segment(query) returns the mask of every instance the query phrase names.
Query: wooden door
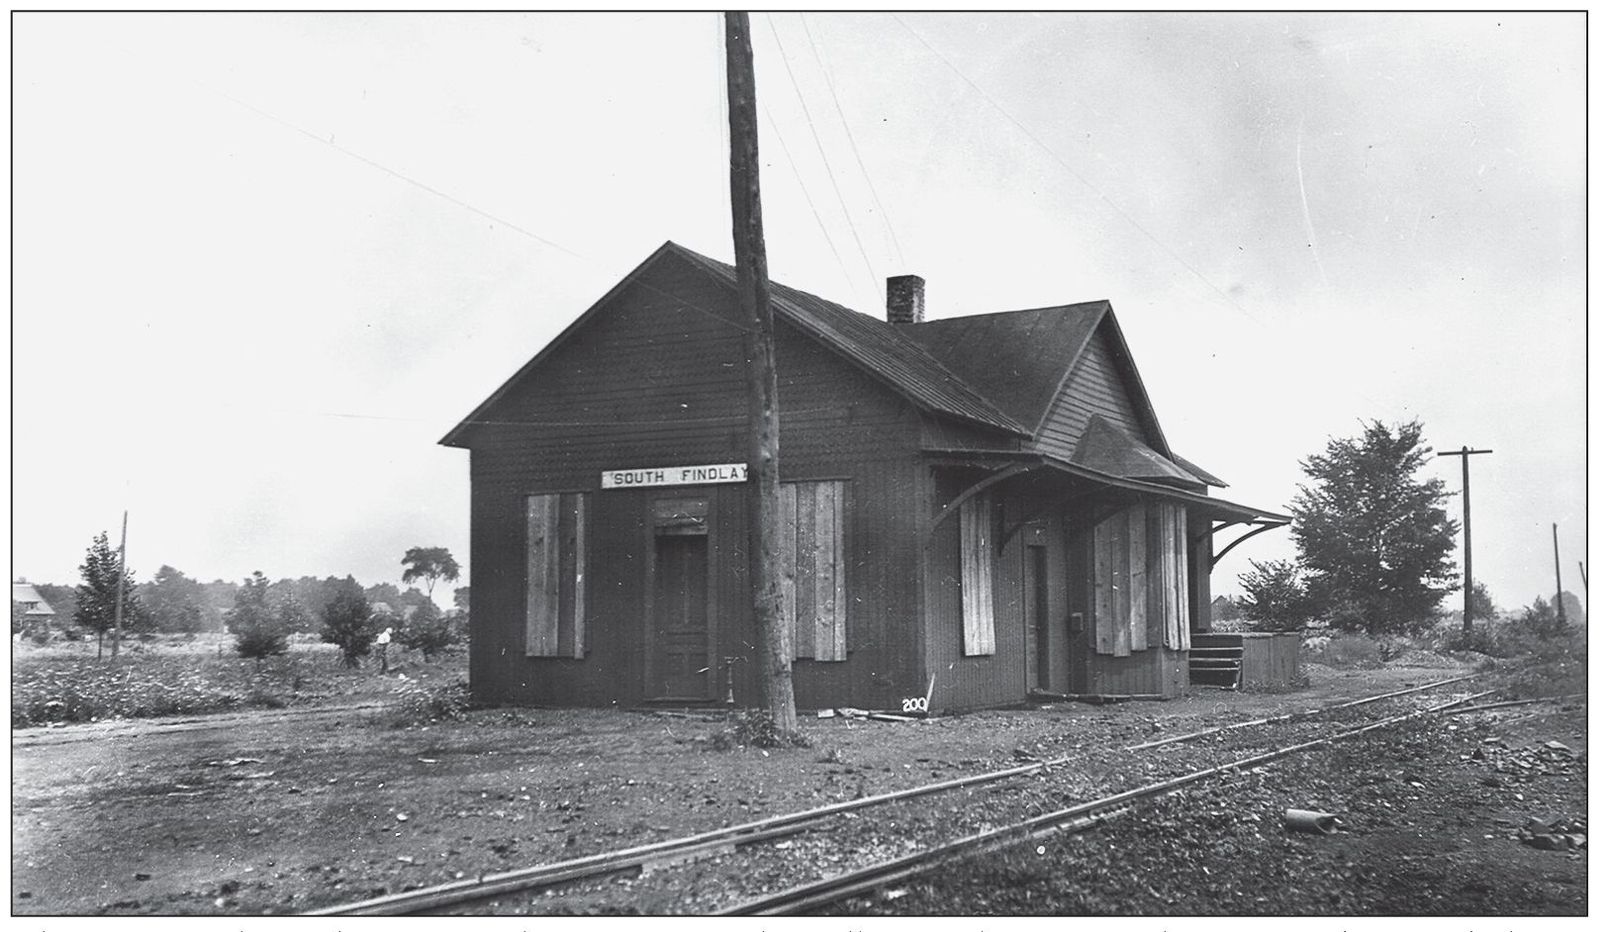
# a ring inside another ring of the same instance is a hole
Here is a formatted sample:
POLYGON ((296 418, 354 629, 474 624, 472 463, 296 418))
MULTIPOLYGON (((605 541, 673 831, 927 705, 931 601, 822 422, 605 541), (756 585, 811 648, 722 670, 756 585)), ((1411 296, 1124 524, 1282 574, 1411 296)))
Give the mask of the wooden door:
POLYGON ((1048 559, 1046 546, 1028 546, 1026 550, 1026 599, 1029 612, 1030 636, 1028 645, 1033 667, 1033 688, 1052 690, 1052 658, 1050 620, 1048 559))
POLYGON ((703 534, 656 535, 652 610, 653 616, 652 672, 648 692, 650 698, 707 700, 712 679, 709 668, 707 576, 708 567, 707 538, 703 534))

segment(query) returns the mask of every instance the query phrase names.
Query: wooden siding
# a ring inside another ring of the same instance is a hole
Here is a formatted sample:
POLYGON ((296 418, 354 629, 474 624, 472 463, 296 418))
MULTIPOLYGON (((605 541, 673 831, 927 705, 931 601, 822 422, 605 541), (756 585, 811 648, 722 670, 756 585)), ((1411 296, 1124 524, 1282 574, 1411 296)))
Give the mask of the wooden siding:
MULTIPOLYGON (((605 469, 659 464, 744 461, 747 457, 742 341, 722 317, 735 313, 733 295, 675 256, 646 271, 642 283, 628 286, 583 329, 505 395, 466 436, 471 449, 472 689, 480 700, 528 704, 629 706, 643 702, 650 661, 647 631, 654 548, 652 510, 655 495, 687 496, 690 488, 599 490, 599 473, 605 469), (525 496, 587 491, 584 658, 526 658, 525 496)), ((924 694, 923 598, 918 578, 918 417, 911 405, 793 326, 781 321, 778 330, 782 473, 784 481, 839 480, 856 506, 845 509, 845 661, 799 660, 795 667, 797 701, 802 709, 842 706, 897 708, 901 697, 924 694)), ((757 642, 749 606, 744 487, 736 484, 699 488, 708 497, 710 697, 719 701, 725 691, 725 657, 745 658, 732 665, 736 698, 743 705, 759 698, 757 642)))
POLYGON ((1123 430, 1137 438, 1145 437, 1141 419, 1126 387, 1115 359, 1116 347, 1105 325, 1094 335, 1058 392, 1033 444, 1034 448, 1066 459, 1072 455, 1093 414, 1102 414, 1123 430))
POLYGON ((1296 683, 1299 672, 1299 651, 1302 635, 1297 633, 1266 634, 1246 633, 1241 635, 1243 654, 1240 687, 1250 689, 1280 689, 1292 687, 1296 683))

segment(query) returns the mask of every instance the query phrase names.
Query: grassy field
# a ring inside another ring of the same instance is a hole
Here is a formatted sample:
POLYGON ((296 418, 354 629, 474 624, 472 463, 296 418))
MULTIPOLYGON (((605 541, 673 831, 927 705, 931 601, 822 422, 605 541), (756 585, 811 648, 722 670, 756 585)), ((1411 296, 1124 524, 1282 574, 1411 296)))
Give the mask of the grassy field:
POLYGON ((244 709, 269 709, 378 699, 424 703, 433 691, 451 686, 465 677, 466 663, 462 648, 424 664, 419 656, 392 649, 388 675, 382 676, 377 658, 367 658, 356 671, 342 665, 337 648, 300 635, 286 655, 259 662, 240 658, 215 638, 206 637, 188 641, 178 638, 126 643, 118 660, 97 659, 94 641, 55 643, 41 647, 13 642, 12 683, 12 728, 115 719, 216 713, 244 709))

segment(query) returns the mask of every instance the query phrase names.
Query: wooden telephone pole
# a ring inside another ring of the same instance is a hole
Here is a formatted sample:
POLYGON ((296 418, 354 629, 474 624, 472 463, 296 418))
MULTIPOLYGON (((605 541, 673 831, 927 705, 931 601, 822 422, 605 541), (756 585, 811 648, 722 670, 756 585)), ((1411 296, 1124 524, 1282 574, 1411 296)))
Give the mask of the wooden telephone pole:
POLYGON ((1472 559, 1469 481, 1469 456, 1492 453, 1492 450, 1483 450, 1471 449, 1464 445, 1459 451, 1438 452, 1438 456, 1460 455, 1462 464, 1463 544, 1464 559, 1463 634, 1470 635, 1472 626, 1472 559))
POLYGON ((126 509, 123 514, 119 553, 118 572, 115 589, 114 622, 113 637, 111 649, 111 659, 116 660, 119 654, 123 610, 126 556, 127 520, 128 515, 126 509))
POLYGON ((1562 592, 1557 525, 1554 521, 1552 526, 1553 544, 1553 553, 1555 569, 1556 593, 1556 610, 1559 629, 1566 631, 1566 620, 1562 592))
POLYGON ((779 467, 778 458, 779 419, 773 326, 761 212, 757 109, 749 20, 746 12, 724 13, 730 141, 730 187, 738 296, 747 323, 746 341, 750 433, 750 481, 747 485, 749 521, 748 562, 753 609, 759 627, 763 655, 760 670, 763 698, 775 727, 790 732, 797 728, 792 676, 791 632, 784 625, 779 547, 778 492, 779 467))

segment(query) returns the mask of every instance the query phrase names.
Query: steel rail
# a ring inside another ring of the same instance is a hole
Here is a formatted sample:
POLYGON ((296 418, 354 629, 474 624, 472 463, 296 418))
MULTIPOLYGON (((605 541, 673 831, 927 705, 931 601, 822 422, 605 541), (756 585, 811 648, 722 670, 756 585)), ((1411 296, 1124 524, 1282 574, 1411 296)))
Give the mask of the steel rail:
POLYGON ((1445 712, 1449 715, 1465 714, 1496 709, 1581 698, 1587 694, 1582 693, 1553 696, 1498 702, 1445 712))
MULTIPOLYGON (((539 889, 599 876, 605 876, 712 850, 728 849, 804 830, 805 825, 835 814, 1034 773, 1084 759, 1079 754, 1072 755, 831 804, 636 847, 393 893, 303 913, 309 916, 385 916, 418 913, 527 889, 539 889)), ((1475 674, 1399 690, 1300 714, 1307 715, 1426 690, 1473 678, 1475 674)), ((1186 740, 1228 729, 1281 721, 1287 716, 1277 716, 1255 722, 1241 723, 1130 748, 1136 750, 1186 740)))
POLYGON ((1497 692, 1489 690, 1301 743, 1241 759, 1037 816, 1010 826, 950 841, 934 848, 738 904, 715 915, 792 915, 835 902, 901 879, 922 874, 959 855, 997 849, 1029 835, 1088 828, 1102 821, 1102 814, 1144 799, 1166 795, 1182 788, 1231 771, 1245 769, 1342 739, 1359 735, 1425 715, 1431 715, 1497 692))
POLYGON ((1241 722, 1129 746, 1122 749, 1129 751, 1143 750, 1196 739, 1228 731, 1293 720, 1357 706, 1477 678, 1482 674, 1474 673, 1453 678, 1318 708, 1241 722))

